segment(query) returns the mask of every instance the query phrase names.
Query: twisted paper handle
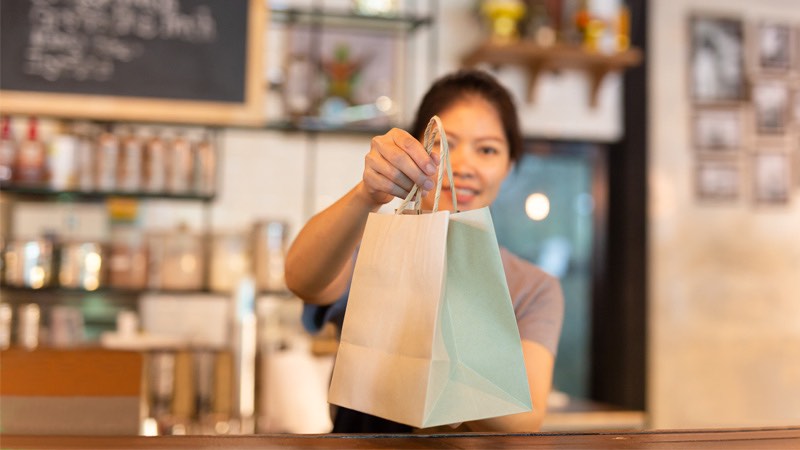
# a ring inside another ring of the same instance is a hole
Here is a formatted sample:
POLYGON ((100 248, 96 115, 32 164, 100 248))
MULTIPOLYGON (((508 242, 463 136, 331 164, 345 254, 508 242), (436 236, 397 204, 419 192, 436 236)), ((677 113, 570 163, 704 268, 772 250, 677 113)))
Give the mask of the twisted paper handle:
MULTIPOLYGON (((444 172, 444 168, 446 167, 448 179, 450 180, 452 200, 453 204, 454 212, 458 211, 451 164, 450 160, 449 149, 445 132, 439 117, 435 115, 430 119, 424 134, 423 143, 426 153, 431 154, 436 141, 437 133, 440 138, 440 163, 439 167, 433 208, 433 212, 437 212, 441 191, 444 172)), ((416 195, 415 201, 416 205, 415 209, 419 214, 421 210, 421 197, 422 191, 416 183, 396 211, 396 214, 402 214, 411 200, 416 195)))

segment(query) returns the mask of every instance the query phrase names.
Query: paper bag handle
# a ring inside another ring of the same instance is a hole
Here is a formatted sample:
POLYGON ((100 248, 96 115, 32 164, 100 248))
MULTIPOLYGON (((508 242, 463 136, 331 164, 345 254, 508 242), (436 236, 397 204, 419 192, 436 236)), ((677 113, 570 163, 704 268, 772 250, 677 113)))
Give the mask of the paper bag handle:
MULTIPOLYGON (((440 138, 440 163, 439 167, 433 208, 433 212, 437 212, 441 191, 444 172, 444 168, 446 168, 451 187, 451 192, 454 211, 458 211, 457 204, 457 200, 454 187, 454 179, 450 160, 449 147, 444 129, 440 119, 436 114, 430 120, 424 133, 423 144, 426 151, 430 156, 432 152, 437 133, 440 138)), ((417 213, 421 212, 421 197, 422 191, 416 183, 407 196, 396 210, 396 214, 402 214, 413 197, 416 195, 415 204, 417 213)))

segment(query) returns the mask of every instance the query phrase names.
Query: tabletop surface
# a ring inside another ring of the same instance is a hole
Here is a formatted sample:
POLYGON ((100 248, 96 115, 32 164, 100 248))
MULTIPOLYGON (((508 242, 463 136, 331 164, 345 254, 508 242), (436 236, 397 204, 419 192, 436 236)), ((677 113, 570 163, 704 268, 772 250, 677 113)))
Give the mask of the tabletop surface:
POLYGON ((591 449, 599 450, 612 449, 767 449, 771 450, 800 449, 800 426, 795 427, 692 430, 674 430, 639 432, 618 432, 578 433, 494 434, 488 433, 424 435, 348 435, 338 434, 316 435, 259 435, 237 436, 162 436, 158 437, 120 436, 109 437, 0 435, 0 449, 50 449, 54 450, 79 449, 91 450, 98 449, 128 450, 133 449, 384 449, 591 449))

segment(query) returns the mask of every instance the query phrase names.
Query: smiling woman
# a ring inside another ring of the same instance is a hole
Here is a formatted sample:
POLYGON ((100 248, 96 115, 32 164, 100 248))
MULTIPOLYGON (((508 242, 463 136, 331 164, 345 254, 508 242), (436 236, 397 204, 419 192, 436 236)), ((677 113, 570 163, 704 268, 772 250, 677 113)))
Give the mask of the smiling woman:
MULTIPOLYGON (((444 183, 439 209, 453 209, 452 192, 460 210, 472 210, 488 206, 495 200, 502 184, 521 151, 521 139, 516 111, 509 93, 490 75, 485 72, 470 70, 455 72, 436 81, 423 98, 410 132, 394 128, 382 136, 374 137, 365 159, 363 178, 349 193, 310 220, 301 231, 287 254, 285 273, 288 287, 306 302, 303 321, 313 332, 329 320, 341 327, 347 303, 356 253, 369 215, 396 197, 404 199, 416 184, 423 189, 422 210, 432 210, 434 179, 440 159, 437 151, 427 154, 420 141, 430 118, 439 115, 448 139, 454 181, 444 183)), ((558 280, 532 264, 501 248, 500 254, 517 322, 533 409, 529 412, 469 422, 460 427, 468 430, 522 432, 538 430, 545 412, 563 315, 563 295, 558 280)), ((333 432, 412 432, 412 427, 344 408, 337 408, 333 432)))

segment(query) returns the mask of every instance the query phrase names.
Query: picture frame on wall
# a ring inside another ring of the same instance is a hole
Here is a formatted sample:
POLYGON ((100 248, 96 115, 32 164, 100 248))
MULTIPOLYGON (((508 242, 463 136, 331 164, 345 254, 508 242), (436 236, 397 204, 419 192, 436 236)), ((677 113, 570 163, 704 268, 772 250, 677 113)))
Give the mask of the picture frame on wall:
POLYGON ((794 43, 793 31, 792 26, 788 24, 769 22, 758 23, 756 32, 757 62, 759 69, 765 71, 787 71, 791 68, 794 43))
POLYGON ((738 199, 741 191, 741 167, 736 158, 716 159, 709 159, 705 158, 697 161, 696 178, 696 192, 699 199, 703 201, 709 201, 730 202, 738 199))
POLYGON ((762 151, 753 155, 752 173, 754 201, 758 204, 767 205, 771 204, 778 205, 788 203, 792 189, 791 164, 789 154, 784 151, 777 150, 773 151, 762 151))
POLYGON ((733 107, 726 108, 722 107, 716 108, 707 107, 694 110, 692 127, 693 131, 695 148, 700 151, 719 152, 728 152, 737 151, 742 146, 743 122, 741 109, 733 107))
POLYGON ((752 97, 756 127, 756 131, 760 134, 781 134, 785 132, 787 128, 789 120, 789 110, 790 94, 789 87, 786 81, 781 79, 773 79, 771 80, 763 79, 753 83, 752 93, 752 97))
POLYGON ((690 38, 690 73, 689 82, 691 99, 698 103, 715 103, 738 102, 744 100, 747 95, 746 75, 744 65, 744 40, 743 21, 738 18, 695 14, 689 20, 690 38))

